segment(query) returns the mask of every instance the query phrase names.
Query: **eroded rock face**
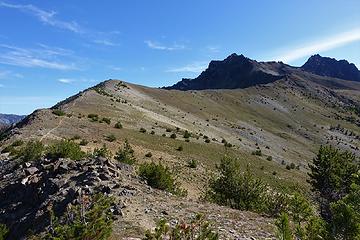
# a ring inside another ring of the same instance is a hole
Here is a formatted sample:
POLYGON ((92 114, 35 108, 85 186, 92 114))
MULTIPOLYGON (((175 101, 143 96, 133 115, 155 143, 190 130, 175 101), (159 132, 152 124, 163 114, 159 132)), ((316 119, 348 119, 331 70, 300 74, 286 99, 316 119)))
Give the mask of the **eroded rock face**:
POLYGON ((360 72, 354 64, 349 62, 345 60, 337 60, 333 58, 325 57, 321 56, 317 54, 312 56, 308 60, 301 68, 306 71, 322 76, 332 77, 347 80, 356 81, 360 81, 360 72))
MULTIPOLYGON (((15 160, 3 160, 0 170, 0 174, 2 178, 0 181, 0 222, 5 223, 10 229, 10 234, 9 239, 21 239, 29 233, 36 233, 44 230, 49 223, 49 215, 48 206, 53 206, 55 215, 62 215, 69 203, 76 203, 79 195, 86 194, 91 194, 95 192, 101 192, 110 194, 121 185, 122 166, 103 158, 90 158, 79 161, 75 161, 68 159, 49 160, 44 159, 31 163, 31 167, 28 162, 20 164, 15 160)), ((121 208, 114 206, 113 213, 116 215, 121 215, 121 208)))

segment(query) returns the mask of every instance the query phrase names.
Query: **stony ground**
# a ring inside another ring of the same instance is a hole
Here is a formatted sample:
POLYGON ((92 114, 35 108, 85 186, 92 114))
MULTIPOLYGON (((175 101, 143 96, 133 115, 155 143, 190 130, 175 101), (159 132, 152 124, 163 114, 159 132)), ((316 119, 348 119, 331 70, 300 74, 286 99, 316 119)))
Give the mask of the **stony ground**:
POLYGON ((203 213, 212 223, 214 228, 218 230, 222 239, 272 239, 274 230, 273 220, 254 213, 238 211, 208 203, 177 197, 163 191, 153 189, 140 180, 132 166, 117 163, 103 158, 94 158, 78 161, 74 161, 67 159, 60 159, 56 161, 43 159, 35 163, 29 163, 15 164, 16 160, 10 160, 3 156, 1 162, 1 175, 0 186, 2 199, 0 203, 0 222, 6 223, 11 229, 10 239, 17 239, 31 232, 43 231, 49 223, 49 206, 52 206, 56 213, 62 213, 69 203, 76 203, 79 195, 84 194, 90 194, 98 191, 117 197, 112 209, 116 217, 112 239, 126 239, 137 238, 141 239, 146 229, 152 229, 157 221, 164 217, 172 224, 176 224, 178 221, 191 219, 197 213, 203 213))

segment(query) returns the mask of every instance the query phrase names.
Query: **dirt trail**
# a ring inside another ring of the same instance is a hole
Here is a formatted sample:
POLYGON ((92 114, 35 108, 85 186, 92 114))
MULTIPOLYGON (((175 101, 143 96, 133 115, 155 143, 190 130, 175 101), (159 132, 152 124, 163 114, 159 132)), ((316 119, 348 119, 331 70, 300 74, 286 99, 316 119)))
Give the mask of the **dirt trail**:
POLYGON ((40 138, 40 142, 41 141, 45 138, 47 137, 54 131, 58 128, 59 128, 63 121, 63 118, 61 118, 59 122, 55 127, 51 129, 44 135, 40 138))
MULTIPOLYGON (((63 119, 65 118, 61 117, 59 122, 55 127, 51 129, 44 135, 40 138, 40 142, 41 141, 45 138, 49 136, 51 133, 52 135, 52 132, 59 128, 62 123, 65 120, 63 119)), ((70 109, 74 107, 75 107, 76 103, 76 100, 74 100, 71 104, 71 105, 70 109)))

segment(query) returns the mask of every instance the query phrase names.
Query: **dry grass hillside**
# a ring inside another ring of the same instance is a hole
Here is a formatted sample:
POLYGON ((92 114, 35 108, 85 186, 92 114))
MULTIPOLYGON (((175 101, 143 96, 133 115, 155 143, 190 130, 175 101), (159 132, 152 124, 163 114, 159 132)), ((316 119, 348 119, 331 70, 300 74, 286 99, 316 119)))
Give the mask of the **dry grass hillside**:
MULTIPOLYGON (((306 182, 307 165, 321 144, 329 143, 359 154, 360 140, 359 117, 348 108, 349 104, 359 103, 360 83, 324 78, 299 71, 276 82, 244 89, 226 90, 181 91, 150 88, 132 84, 117 80, 109 80, 82 92, 58 104, 51 109, 37 110, 14 128, 7 132, 7 137, 1 142, 4 147, 18 139, 26 140, 38 139, 47 144, 59 139, 72 138, 77 142, 85 140, 89 143, 81 148, 85 151, 90 151, 105 144, 114 153, 126 138, 134 148, 136 157, 140 162, 151 161, 161 161, 173 169, 183 188, 189 190, 187 200, 171 197, 161 192, 155 192, 139 194, 129 200, 127 209, 113 236, 131 235, 136 236, 146 228, 153 226, 154 222, 162 213, 171 211, 173 215, 181 217, 196 211, 208 212, 214 220, 224 218, 221 223, 234 224, 231 228, 239 228, 238 234, 247 237, 253 236, 255 231, 260 238, 271 237, 273 233, 272 220, 252 213, 244 213, 212 205, 202 205, 197 202, 222 156, 226 154, 236 157, 244 168, 249 165, 256 175, 263 177, 272 187, 281 187, 300 188, 306 191, 309 187, 306 182), (187 168, 188 161, 194 159, 200 164, 197 169, 187 168), (184 138, 185 131, 191 133, 190 138, 184 138), (115 128, 116 123, 121 123, 122 128, 115 128), (151 157, 144 156, 149 152, 153 153, 151 157), (286 168, 292 164, 291 170, 286 168)), ((135 183, 135 189, 145 188, 139 183, 135 183)))
MULTIPOLYGON (((344 96, 359 102, 360 83, 336 80, 342 84, 342 89, 332 89, 323 87, 329 79, 318 77, 310 81, 299 74, 277 82, 245 89, 223 90, 182 91, 150 88, 114 80, 106 81, 58 104, 53 108, 60 109, 67 115, 61 116, 55 115, 52 109, 44 109, 36 111, 17 128, 11 130, 12 137, 4 142, 4 145, 17 139, 37 138, 45 143, 64 138, 76 138, 88 140, 89 144, 83 148, 88 151, 105 144, 114 152, 126 138, 135 148, 139 159, 148 160, 160 160, 178 167, 185 164, 190 159, 197 159, 204 167, 204 171, 213 168, 223 154, 229 154, 239 157, 245 165, 249 164, 256 168, 264 167, 258 173, 269 177, 303 185, 308 163, 321 144, 330 143, 357 153, 360 146, 357 138, 360 134, 359 127, 355 123, 359 120, 357 116, 343 107, 340 100, 344 96), (286 170, 286 165, 295 164, 299 170, 286 170), (191 135, 187 143, 183 135, 187 130, 191 135), (113 126, 118 122, 122 123, 123 129, 117 129, 113 126), (106 138, 113 134, 117 139, 111 142, 106 138), (149 159, 143 156, 149 151, 154 155, 149 159), (225 148, 223 139, 233 146, 225 148), (261 156, 251 154, 257 150, 261 150, 261 156), (92 114, 97 116, 97 122, 90 118, 92 114), (267 156, 271 156, 274 161, 266 161, 267 156), (346 135, 344 131, 353 132, 352 136, 346 135), (183 146, 183 151, 176 150, 179 146, 183 146), (169 138, 175 132, 176 139, 169 138), (140 132, 141 128, 146 129, 145 133, 140 132), (340 123, 341 129, 335 129, 340 123), (350 116, 356 120, 349 121, 350 116), (106 118, 111 122, 106 124, 106 118), (273 176, 275 170, 278 174, 273 176)), ((182 174, 183 181, 190 181, 192 175, 182 174)))

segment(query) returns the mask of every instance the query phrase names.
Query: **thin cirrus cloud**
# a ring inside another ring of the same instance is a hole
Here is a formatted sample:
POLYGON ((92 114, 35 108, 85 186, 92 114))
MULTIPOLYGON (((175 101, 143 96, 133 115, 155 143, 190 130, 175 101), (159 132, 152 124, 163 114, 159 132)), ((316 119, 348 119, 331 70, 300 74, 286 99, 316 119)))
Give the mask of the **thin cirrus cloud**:
POLYGON ((196 62, 180 67, 172 68, 165 71, 167 72, 186 72, 195 73, 199 73, 206 69, 208 62, 196 62))
POLYGON ((182 50, 186 48, 186 46, 184 45, 179 44, 175 43, 173 45, 169 46, 164 45, 154 41, 148 40, 144 41, 144 42, 149 48, 157 50, 173 51, 174 50, 182 50))
POLYGON ((21 78, 25 77, 23 75, 19 73, 15 73, 11 71, 7 70, 3 71, 0 71, 0 79, 8 79, 17 78, 21 78))
POLYGON ((317 53, 319 53, 340 47, 341 46, 348 44, 353 42, 360 41, 360 27, 355 29, 341 33, 319 40, 303 44, 302 46, 295 47, 295 48, 284 51, 277 56, 272 59, 276 60, 281 61, 288 63, 301 58, 317 53))
POLYGON ((57 81, 61 83, 67 84, 76 83, 74 82, 90 83, 96 82, 97 81, 93 79, 83 78, 59 78, 57 81))
POLYGON ((106 46, 119 46, 119 44, 114 42, 110 40, 104 39, 97 39, 92 41, 94 42, 94 43, 106 46))
POLYGON ((46 25, 61 29, 67 30, 80 35, 83 37, 87 38, 93 43, 102 45, 107 46, 117 46, 118 44, 111 40, 115 36, 120 33, 117 31, 104 32, 87 29, 80 25, 75 21, 66 21, 62 20, 57 17, 57 13, 54 11, 48 11, 40 8, 34 5, 29 4, 25 5, 17 4, 13 4, 5 2, 0 1, 0 7, 4 8, 15 9, 19 11, 23 12, 35 17, 42 23, 46 25))
POLYGON ((7 8, 16 9, 20 11, 24 12, 36 17, 38 20, 47 25, 71 31, 77 33, 82 33, 83 29, 74 21, 68 22, 70 21, 65 21, 61 20, 56 17, 56 12, 54 11, 47 11, 39 8, 33 5, 29 4, 28 5, 14 4, 4 2, 0 2, 0 7, 7 8))
POLYGON ((72 52, 61 48, 52 48, 46 45, 40 45, 40 48, 23 48, 11 45, 4 44, 0 44, 0 63, 3 64, 22 67, 33 67, 50 69, 63 70, 74 70, 78 69, 75 63, 69 63, 69 58, 71 58, 72 52))
POLYGON ((59 81, 59 82, 67 84, 74 82, 74 79, 65 78, 61 78, 57 80, 59 81))

